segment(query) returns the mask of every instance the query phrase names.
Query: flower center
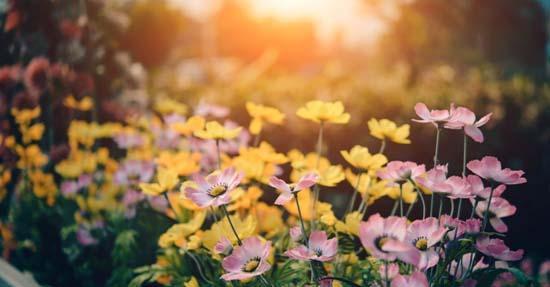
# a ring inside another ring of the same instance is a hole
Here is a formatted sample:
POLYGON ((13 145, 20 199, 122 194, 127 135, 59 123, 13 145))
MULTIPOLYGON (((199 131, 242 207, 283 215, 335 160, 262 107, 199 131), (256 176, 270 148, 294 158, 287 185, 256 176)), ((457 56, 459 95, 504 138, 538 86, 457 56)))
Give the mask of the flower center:
POLYGON ((319 257, 323 255, 323 253, 321 249, 315 249, 314 252, 316 255, 317 256, 319 257))
POLYGON ((245 272, 252 272, 256 270, 260 263, 260 259, 258 258, 252 258, 243 266, 242 270, 245 272))
POLYGON ((214 186, 210 189, 209 194, 214 197, 216 197, 223 194, 227 191, 227 186, 224 184, 220 184, 214 186))
POLYGON ((415 247, 420 250, 424 251, 427 250, 428 246, 428 240, 422 236, 415 241, 415 247))
POLYGON ((378 249, 383 252, 387 252, 382 249, 384 245, 390 238, 389 236, 385 235, 379 237, 375 240, 375 244, 378 249))

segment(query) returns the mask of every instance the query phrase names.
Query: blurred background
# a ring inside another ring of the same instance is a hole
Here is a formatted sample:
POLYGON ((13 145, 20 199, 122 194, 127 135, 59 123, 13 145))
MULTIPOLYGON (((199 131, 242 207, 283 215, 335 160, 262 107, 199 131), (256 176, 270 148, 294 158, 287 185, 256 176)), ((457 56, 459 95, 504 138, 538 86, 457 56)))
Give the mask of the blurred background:
MULTIPOLYGON (((288 115, 286 126, 270 128, 264 135, 278 150, 287 151, 292 148, 314 150, 317 128, 295 116, 296 109, 310 99, 342 100, 353 117, 348 125, 328 128, 326 137, 329 156, 334 162, 342 162, 339 151, 360 143, 376 150, 379 144, 369 137, 366 122, 371 118, 387 118, 406 124, 414 117, 413 104, 422 101, 435 108, 445 108, 452 102, 474 109, 479 116, 492 111, 494 117, 485 129, 486 141, 483 145, 471 144, 470 159, 489 154, 499 157, 505 166, 526 171, 528 184, 507 190, 509 200, 518 207, 518 213, 509 219, 510 231, 507 241, 513 249, 522 248, 537 261, 550 257, 550 233, 548 229, 550 194, 550 43, 548 39, 550 0, 184 0, 0 0, 0 90, 2 94, 0 105, 1 129, 8 129, 7 112, 12 105, 24 105, 28 95, 10 93, 11 68, 25 67, 25 79, 39 86, 48 76, 59 82, 54 95, 45 103, 57 117, 49 125, 54 131, 53 144, 66 142, 66 130, 70 113, 60 104, 71 94, 77 99, 91 95, 96 103, 93 118, 101 122, 121 120, 134 113, 147 113, 158 99, 173 98, 193 106, 205 103, 224 105, 231 108, 231 117, 244 126, 250 121, 243 104, 250 101, 277 107, 288 115), (46 60, 38 64, 29 65, 37 59, 46 60)), ((389 159, 402 159, 430 163, 433 152, 433 127, 411 123, 412 145, 388 146, 389 159)), ((442 136, 442 159, 453 167, 451 173, 458 173, 461 161, 461 135, 445 132, 442 136)), ((325 199, 335 201, 350 194, 349 186, 342 186, 340 190, 324 194, 325 199)), ((387 209, 389 204, 383 202, 372 209, 387 209)))

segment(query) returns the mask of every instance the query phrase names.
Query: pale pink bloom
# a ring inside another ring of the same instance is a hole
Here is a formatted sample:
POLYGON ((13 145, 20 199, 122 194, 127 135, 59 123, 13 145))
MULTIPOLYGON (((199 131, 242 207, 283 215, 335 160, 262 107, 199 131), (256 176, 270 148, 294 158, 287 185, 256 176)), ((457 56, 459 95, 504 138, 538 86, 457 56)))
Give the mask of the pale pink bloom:
POLYGON ((298 242, 303 238, 302 230, 300 227, 296 226, 294 227, 292 227, 289 232, 290 236, 291 237, 293 241, 298 242))
POLYGON ((429 110, 427 106, 423 103, 420 102, 415 105, 414 109, 416 113, 421 119, 412 119, 413 121, 421 123, 432 123, 437 127, 439 123, 447 121, 451 117, 451 113, 454 109, 454 105, 452 103, 449 110, 429 110))
POLYGON ((126 219, 127 218, 132 218, 135 216, 136 212, 136 207, 139 202, 145 198, 145 195, 141 192, 131 189, 127 189, 124 194, 123 197, 122 202, 124 206, 124 211, 126 219))
POLYGON ((170 126, 176 123, 185 123, 186 119, 185 117, 177 113, 173 113, 163 117, 163 119, 164 123, 168 126, 170 126))
POLYGON ((401 183, 405 182, 410 179, 414 180, 421 175, 425 173, 425 165, 419 165, 413 162, 407 161, 408 162, 396 161, 391 161, 382 169, 377 172, 378 177, 385 180, 389 181, 391 185, 395 185, 395 183, 401 183))
POLYGON ((359 236, 362 244, 367 251, 374 257, 384 260, 392 261, 398 259, 410 264, 417 265, 420 259, 420 253, 411 243, 406 241, 407 229, 407 218, 392 216, 384 219, 379 214, 375 214, 369 217, 368 221, 360 224, 359 236))
POLYGON ((75 194, 82 189, 88 187, 92 182, 92 175, 88 174, 81 174, 77 180, 68 180, 64 181, 61 185, 61 191, 64 196, 70 196, 75 194))
POLYGON ((231 241, 224 236, 216 243, 216 244, 214 247, 214 252, 218 254, 223 254, 221 255, 227 256, 231 254, 233 250, 233 247, 231 241))
POLYGON ((197 185, 197 187, 191 186, 187 186, 184 191, 187 198, 191 200, 199 206, 204 208, 205 207, 213 206, 215 207, 229 203, 231 199, 231 193, 239 184, 243 177, 242 173, 237 171, 233 168, 228 168, 220 172, 216 171, 207 176, 206 178, 200 175, 194 175, 193 180, 197 185))
POLYGON ((479 128, 484 125, 490 120, 492 113, 486 115, 477 121, 474 113, 470 110, 466 108, 462 107, 458 107, 451 112, 452 114, 445 125, 445 128, 454 129, 464 129, 465 134, 472 138, 475 141, 480 143, 484 141, 484 137, 483 134, 479 128))
POLYGON ((228 108, 218 105, 210 104, 205 102, 201 100, 197 106, 195 108, 194 114, 197 115, 204 117, 211 116, 217 118, 221 118, 226 117, 229 113, 230 112, 228 108))
MULTIPOLYGON (((491 199, 491 204, 488 211, 489 221, 492 227, 498 232, 504 233, 508 231, 508 228, 501 218, 512 216, 516 213, 517 208, 511 204, 505 199, 500 197, 491 199)), ((477 215, 484 218, 484 215, 487 210, 488 200, 483 201, 479 201, 476 210, 477 215)))
POLYGON ((387 264, 387 274, 386 271, 386 264, 381 264, 379 267, 378 271, 382 279, 384 280, 386 279, 391 280, 397 276, 398 274, 399 276, 399 265, 395 263, 389 263, 391 264, 387 264))
POLYGON ((175 149, 178 147, 180 140, 180 135, 176 132, 171 129, 169 129, 158 127, 153 127, 151 130, 153 134, 155 146, 160 149, 175 149))
POLYGON ((500 161, 495 157, 490 156, 486 156, 479 160, 474 160, 470 161, 467 165, 468 169, 479 176, 485 179, 490 180, 509 185, 520 184, 527 182, 527 181, 523 176, 524 172, 520 170, 512 170, 508 168, 502 169, 500 161))
POLYGON ((76 237, 79 244, 83 246, 85 246, 96 245, 99 241, 95 238, 91 234, 90 230, 83 228, 79 228, 76 233, 76 237))
POLYGON ((141 147, 145 144, 145 138, 141 135, 137 133, 122 132, 117 134, 113 137, 113 139, 117 144, 119 148, 126 149, 141 147))
POLYGON ((408 226, 407 230, 406 241, 410 242, 420 253, 420 259, 417 266, 420 270, 424 270, 437 264, 439 257, 437 253, 431 248, 441 240, 447 231, 447 228, 440 226, 437 218, 432 217, 421 220, 415 220, 408 226))
POLYGON ((478 219, 468 219, 464 221, 457 219, 445 214, 440 217, 439 221, 441 226, 453 229, 452 233, 453 237, 459 237, 466 233, 477 233, 480 231, 481 221, 478 219))
POLYGON ((134 186, 140 183, 145 183, 149 182, 152 178, 154 174, 154 166, 153 162, 149 161, 135 160, 127 160, 119 167, 114 176, 114 182, 120 185, 134 186))
POLYGON ((232 254, 224 258, 222 262, 222 267, 227 273, 222 275, 221 278, 227 281, 236 280, 242 280, 258 276, 269 270, 272 266, 267 262, 271 249, 271 240, 264 243, 257 237, 251 237, 244 240, 243 241, 241 246, 236 246, 232 253, 232 254))
POLYGON ((473 198, 474 196, 472 193, 472 189, 470 184, 469 183, 465 178, 457 176, 452 176, 446 180, 446 183, 451 187, 451 191, 448 197, 452 199, 456 199, 459 198, 463 199, 468 198, 473 198))
MULTIPOLYGON (((480 198, 487 199, 490 197, 491 189, 490 187, 484 187, 483 183, 480 177, 475 175, 468 175, 467 177, 467 181, 468 181, 472 189, 472 194, 473 194, 480 198)), ((506 190, 506 185, 502 184, 498 186, 493 190, 493 197, 501 197, 502 193, 506 190)))
POLYGON ((169 204, 165 197, 163 196, 157 196, 148 195, 146 198, 150 206, 155 210, 161 213, 164 213, 167 209, 169 204))
POLYGON ((446 178, 447 172, 447 165, 438 165, 427 172, 423 175, 417 177, 416 182, 420 185, 426 188, 435 193, 447 194, 451 192, 452 188, 447 182, 446 184, 447 176, 446 178))
POLYGON ((473 270, 483 269, 488 267, 488 265, 484 263, 483 262, 483 258, 480 259, 476 262, 472 262, 470 261, 475 260, 475 253, 467 253, 462 256, 461 260, 458 260, 458 262, 455 260, 452 261, 450 270, 451 274, 452 275, 456 278, 462 278, 462 277, 468 269, 470 266, 470 264, 473 264, 473 270), (457 267, 458 264, 458 269, 457 267))
POLYGON ((319 178, 316 173, 307 173, 300 178, 297 183, 289 184, 282 180, 274 176, 269 179, 269 185, 280 191, 281 191, 275 202, 276 205, 283 205, 287 203, 292 199, 293 195, 301 190, 308 188, 312 186, 317 182, 319 178))
POLYGON ((293 259, 300 260, 313 260, 320 261, 324 262, 333 260, 337 253, 338 249, 338 242, 337 238, 328 239, 326 232, 322 231, 314 231, 310 234, 308 242, 308 246, 301 245, 295 248, 289 250, 285 252, 285 255, 293 259))
POLYGON ((514 251, 510 250, 504 243, 502 239, 492 239, 486 236, 478 238, 476 242, 476 246, 477 250, 486 255, 494 258, 499 260, 508 261, 515 261, 520 260, 523 256, 524 251, 521 249, 514 251))
POLYGON ((426 276, 423 272, 417 271, 408 276, 406 275, 398 275, 393 279, 391 283, 391 287, 429 287, 429 284, 426 276))

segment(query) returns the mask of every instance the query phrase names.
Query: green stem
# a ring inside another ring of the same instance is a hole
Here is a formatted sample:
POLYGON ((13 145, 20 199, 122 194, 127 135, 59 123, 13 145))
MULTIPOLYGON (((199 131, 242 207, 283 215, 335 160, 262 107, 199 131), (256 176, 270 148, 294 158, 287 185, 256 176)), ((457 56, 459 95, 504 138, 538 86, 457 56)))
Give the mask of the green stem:
POLYGON ((385 139, 382 139, 381 141, 381 145, 378 153, 382 154, 385 150, 386 146, 386 142, 385 139))
POLYGON ((351 199, 350 203, 347 209, 345 214, 347 214, 352 211, 355 204, 355 202, 358 192, 358 190, 362 173, 360 172, 357 177, 357 180, 355 185, 354 192, 351 199))
POLYGON ((493 183, 491 180, 490 186, 491 190, 489 198, 487 203, 487 207, 484 214, 483 222, 481 230, 481 232, 483 232, 485 231, 488 220, 489 211, 493 196, 494 189, 493 187, 493 183))
POLYGON ((392 210, 390 216, 394 216, 397 210, 398 204, 399 202, 396 200, 394 203, 393 208, 392 206, 392 210))
POLYGON ((242 242, 232 222, 228 211, 225 205, 221 205, 221 207, 223 211, 227 218, 231 228, 237 240, 238 244, 238 245, 242 245, 242 242))
MULTIPOLYGON (((317 146, 317 152, 316 169, 318 172, 320 161, 322 156, 323 134, 324 126, 324 122, 321 121, 318 135, 317 146)), ((319 190, 320 192, 319 184, 316 184, 314 188, 314 195, 312 207, 312 219, 311 224, 313 229, 315 225, 316 211, 316 206, 319 199, 319 190)))
POLYGON ((299 218, 301 225, 302 232, 306 246, 308 243, 308 239, 309 237, 306 231, 305 226, 304 220, 302 214, 301 209, 298 198, 297 193, 294 193, 294 196, 298 212, 299 218))
POLYGON ((402 217, 404 215, 403 204, 403 185, 401 184, 399 185, 400 189, 399 205, 400 211, 400 216, 402 217))

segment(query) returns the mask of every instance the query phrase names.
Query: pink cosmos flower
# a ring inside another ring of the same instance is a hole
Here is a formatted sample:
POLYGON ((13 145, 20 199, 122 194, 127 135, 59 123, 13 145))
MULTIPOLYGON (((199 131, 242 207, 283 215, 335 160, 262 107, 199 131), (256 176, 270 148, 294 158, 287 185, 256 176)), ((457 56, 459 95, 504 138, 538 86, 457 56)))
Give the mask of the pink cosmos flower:
POLYGON ((406 275, 398 275, 393 279, 391 283, 391 287, 429 287, 429 284, 425 274, 423 272, 417 271, 408 276, 406 275))
POLYGON ((113 139, 117 144, 119 148, 125 149, 129 149, 143 146, 145 143, 145 139, 142 135, 135 133, 122 132, 117 134, 113 137, 113 139))
MULTIPOLYGON (((498 232, 504 233, 508 231, 508 228, 501 218, 508 217, 514 215, 517 209, 516 207, 509 203, 506 199, 499 197, 491 199, 491 204, 488 211, 489 213, 489 221, 492 227, 498 232)), ((476 209, 477 216, 483 217, 487 210, 488 200, 478 202, 476 209)))
POLYGON ((425 173, 425 165, 419 165, 413 162, 407 161, 408 162, 396 161, 392 161, 387 164, 387 166, 377 172, 378 177, 382 179, 390 181, 391 186, 397 183, 402 183, 410 179, 414 180, 421 175, 425 173))
POLYGON ((435 193, 447 194, 451 192, 452 188, 447 182, 446 184, 447 176, 446 178, 447 172, 447 165, 438 165, 433 168, 424 174, 416 178, 416 182, 420 185, 426 188, 435 193))
POLYGON ((293 241, 297 242, 301 241, 303 236, 301 228, 298 226, 294 226, 296 227, 292 227, 289 232, 290 236, 291 237, 293 241))
POLYGON ((410 242, 420 253, 420 259, 417 266, 420 270, 424 270, 437 264, 439 257, 437 253, 433 250, 431 248, 441 240, 447 230, 446 228, 439 225, 437 218, 431 217, 421 220, 416 220, 409 225, 407 229, 406 241, 410 242))
POLYGON ((195 175, 192 180, 197 184, 196 188, 192 186, 187 186, 184 191, 187 198, 188 198, 201 207, 206 207, 213 206, 215 207, 229 203, 231 199, 230 193, 236 188, 244 176, 241 172, 237 172, 234 168, 228 168, 220 172, 216 171, 207 176, 206 178, 200 175, 195 175))
MULTIPOLYGON (((467 181, 468 181, 472 189, 472 194, 473 194, 480 198, 487 199, 490 197, 491 189, 490 187, 484 187, 483 183, 480 177, 479 177, 475 175, 468 175, 467 177, 467 181)), ((506 190, 506 185, 502 184, 498 186, 493 190, 493 197, 501 197, 502 193, 506 190)))
POLYGON ((135 186, 142 182, 149 182, 154 174, 154 166, 153 162, 149 161, 131 160, 127 160, 119 167, 114 176, 114 180, 117 184, 121 185, 130 186, 135 186))
POLYGON ((91 231, 85 228, 79 228, 76 233, 76 237, 79 244, 83 246, 87 246, 94 245, 98 243, 98 240, 92 236, 91 231))
POLYGON ((451 234, 454 237, 459 237, 466 233, 477 233, 480 231, 481 223, 480 219, 471 218, 473 219, 468 219, 464 221, 457 219, 445 214, 440 217, 439 222, 441 226, 454 229, 451 234), (456 232, 456 236, 455 235, 456 232))
POLYGON ((474 196, 472 193, 471 185, 469 183, 465 178, 457 176, 453 176, 449 178, 448 178, 446 182, 451 188, 451 191, 449 196, 448 197, 452 199, 463 198, 461 199, 468 198, 473 198, 474 196))
POLYGON ((392 261, 398 259, 410 264, 417 265, 420 259, 420 253, 411 243, 406 241, 407 229, 407 218, 392 216, 384 219, 378 213, 369 217, 368 221, 360 223, 359 237, 363 246, 374 257, 384 260, 392 261))
POLYGON ((484 137, 483 134, 479 128, 484 125, 490 120, 492 113, 487 114, 476 122, 476 117, 474 113, 470 110, 466 108, 462 107, 458 107, 451 112, 452 114, 445 125, 445 128, 454 129, 464 129, 465 134, 467 135, 475 141, 480 143, 484 141, 484 137))
POLYGON ((389 263, 391 264, 387 264, 387 273, 386 272, 386 264, 381 264, 379 267, 378 271, 382 279, 386 279, 391 280, 397 276, 398 274, 399 276, 399 265, 395 263, 389 263), (386 276, 386 274, 387 275, 387 279, 386 276))
POLYGON ((476 263, 470 261, 475 260, 475 253, 467 253, 462 256, 461 260, 458 260, 458 262, 455 260, 451 262, 451 266, 450 270, 451 274, 452 275, 456 278, 462 278, 462 277, 469 268, 471 263, 472 265, 473 263, 473 270, 483 269, 488 267, 488 265, 484 263, 483 262, 483 258, 479 259, 476 263))
POLYGON ((264 243, 257 237, 251 237, 244 240, 243 241, 241 246, 236 246, 232 253, 232 254, 223 259, 222 266, 227 273, 222 275, 221 278, 227 281, 236 280, 242 280, 261 275, 270 269, 271 265, 267 262, 271 249, 271 240, 264 243))
POLYGON ((223 236, 216 244, 214 247, 214 252, 218 254, 221 254, 226 256, 232 253, 233 249, 233 247, 231 241, 224 236, 223 236))
POLYGON ((512 185, 524 183, 528 181, 523 177, 524 172, 520 170, 512 170, 508 168, 502 169, 500 161, 495 157, 490 156, 486 156, 479 160, 474 160, 470 161, 467 165, 468 169, 479 176, 485 179, 488 179, 508 185, 512 185))
POLYGON ((92 183, 92 175, 88 174, 81 174, 77 180, 68 180, 64 181, 61 185, 61 191, 64 196, 69 196, 73 195, 83 188, 84 188, 88 186, 92 183))
POLYGON ((197 106, 195 108, 195 115, 203 116, 204 117, 211 116, 217 118, 221 118, 225 117, 229 114, 230 110, 226 107, 221 106, 207 103, 201 100, 197 106))
POLYGON ((320 261, 324 262, 333 260, 337 253, 338 249, 338 243, 337 238, 328 239, 326 232, 322 231, 314 231, 310 234, 308 242, 308 246, 301 245, 295 248, 289 250, 285 252, 285 255, 293 259, 300 260, 313 260, 320 261))
POLYGON ((490 256, 499 260, 508 261, 515 261, 520 260, 523 256, 524 251, 521 249, 514 251, 510 250, 504 243, 502 239, 492 239, 486 236, 484 236, 477 239, 476 244, 476 248, 482 253, 488 256, 490 256))
POLYGON ((277 198, 275 202, 276 205, 283 205, 289 202, 292 198, 294 193, 296 193, 301 190, 308 188, 312 186, 317 182, 319 178, 316 173, 307 173, 300 178, 299 181, 293 184, 289 184, 282 180, 274 176, 269 179, 269 185, 282 192, 280 194, 277 198))
POLYGON ((421 119, 412 119, 413 121, 421 123, 431 123, 437 127, 439 123, 447 121, 451 117, 452 113, 450 112, 454 111, 454 104, 451 104, 450 110, 429 110, 427 106, 423 103, 420 102, 415 105, 414 109, 416 113, 421 119))

